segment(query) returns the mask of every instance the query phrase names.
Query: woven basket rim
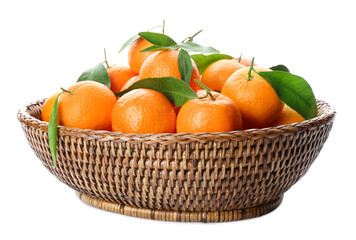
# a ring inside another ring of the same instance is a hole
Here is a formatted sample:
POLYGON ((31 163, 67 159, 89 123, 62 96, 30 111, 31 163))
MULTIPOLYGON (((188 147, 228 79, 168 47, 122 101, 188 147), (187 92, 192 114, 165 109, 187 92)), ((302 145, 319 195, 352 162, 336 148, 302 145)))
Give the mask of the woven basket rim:
MULTIPOLYGON (((68 135, 71 136, 76 135, 87 138, 98 139, 102 141, 113 140, 125 141, 126 140, 136 140, 148 143, 153 141, 156 142, 165 143, 158 140, 169 140, 170 143, 176 138, 180 143, 184 139, 198 141, 206 141, 207 138, 227 138, 242 136, 250 138, 267 136, 271 138, 276 137, 281 134, 293 133, 300 130, 319 126, 323 122, 331 120, 335 117, 336 110, 323 100, 317 100, 318 112, 318 116, 314 118, 306 120, 302 122, 258 129, 253 129, 241 130, 226 132, 220 132, 208 133, 204 132, 196 133, 161 133, 157 134, 149 133, 141 134, 117 132, 102 130, 96 130, 75 128, 58 125, 58 134, 64 136, 68 135), (324 112, 320 112, 322 108, 324 112)), ((17 116, 20 122, 26 125, 33 126, 42 130, 48 131, 48 122, 46 122, 31 116, 29 112, 31 107, 35 105, 42 105, 45 101, 47 98, 31 102, 18 110, 17 116)))

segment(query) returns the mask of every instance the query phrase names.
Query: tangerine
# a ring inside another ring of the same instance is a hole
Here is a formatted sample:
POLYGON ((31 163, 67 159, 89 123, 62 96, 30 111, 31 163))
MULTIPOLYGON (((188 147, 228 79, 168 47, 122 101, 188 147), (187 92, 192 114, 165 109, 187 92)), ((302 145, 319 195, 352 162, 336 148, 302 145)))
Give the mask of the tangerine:
POLYGON ((130 87, 132 84, 140 80, 139 76, 137 75, 129 79, 121 89, 120 91, 123 91, 130 87))
POLYGON ((68 88, 68 92, 64 92, 59 98, 58 111, 59 124, 64 126, 84 129, 103 130, 111 130, 111 112, 114 105, 117 100, 113 92, 106 86, 100 83, 92 81, 82 81, 68 88))
POLYGON ((41 115, 42 122, 43 121, 49 122, 51 117, 52 111, 54 104, 55 101, 57 97, 60 93, 59 91, 48 98, 45 102, 42 108, 41 115))
MULTIPOLYGON (((179 51, 173 50, 167 50, 161 51, 156 52, 147 58, 143 64, 140 71, 140 79, 148 78, 171 77, 175 77, 181 79, 181 77, 178 66, 178 59, 179 51)), ((201 88, 199 84, 194 81, 194 79, 200 81, 200 75, 198 70, 193 60, 192 61, 193 69, 189 86, 196 92, 201 88)))
MULTIPOLYGON (((269 83, 253 71, 251 71, 250 67, 245 67, 233 73, 225 83, 222 89, 221 93, 226 96, 232 99, 239 108, 240 109, 244 124, 244 128, 261 128, 266 127, 279 116, 283 108, 284 104, 280 99, 274 90, 269 84, 269 83)), ((260 67, 255 67, 255 71, 271 71, 271 70, 260 67)))
POLYGON ((233 59, 223 59, 213 63, 206 68, 202 75, 201 80, 202 83, 211 89, 217 91, 221 91, 222 88, 227 79, 237 70, 246 67, 235 60, 233 59))
POLYGON ((294 123, 299 122, 301 122, 305 120, 301 115, 287 105, 285 104, 283 109, 281 113, 276 120, 273 121, 270 125, 270 126, 274 126, 285 125, 294 123))
POLYGON ((107 68, 107 70, 111 83, 111 85, 110 89, 114 92, 119 92, 126 82, 136 75, 129 67, 124 65, 119 64, 115 64, 107 68))
POLYGON ((141 67, 143 63, 148 57, 154 53, 154 51, 143 52, 139 52, 151 46, 153 46, 153 44, 144 39, 145 38, 140 37, 131 44, 128 53, 128 59, 129 65, 132 70, 135 74, 139 74, 141 67))
POLYGON ((128 133, 174 133, 176 126, 176 114, 170 102, 162 93, 149 89, 135 89, 123 95, 116 103, 112 111, 112 127, 113 131, 128 133))
MULTIPOLYGON (((177 133, 186 132, 192 133, 203 132, 225 132, 237 130, 241 130, 243 127, 242 117, 238 108, 232 100, 222 94, 215 92, 209 92, 213 95, 205 98, 196 99, 192 99, 186 102, 181 108, 177 117, 177 133)), ((200 97, 206 96, 206 91, 201 90, 196 93, 200 97)))

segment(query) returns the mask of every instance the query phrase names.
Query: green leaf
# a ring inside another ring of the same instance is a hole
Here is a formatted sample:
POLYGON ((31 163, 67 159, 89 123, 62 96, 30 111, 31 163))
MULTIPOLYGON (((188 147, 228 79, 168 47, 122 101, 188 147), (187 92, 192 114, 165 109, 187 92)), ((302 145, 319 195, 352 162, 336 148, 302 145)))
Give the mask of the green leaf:
POLYGON ((120 97, 132 90, 142 88, 150 89, 155 90, 162 93, 172 102, 174 102, 177 107, 181 106, 189 100, 192 99, 198 98, 197 94, 186 84, 180 79, 173 77, 164 77, 160 78, 148 78, 140 80, 131 85, 128 89, 114 94, 120 97))
POLYGON ((224 54, 213 54, 209 55, 197 54, 193 54, 195 55, 191 55, 191 57, 194 61, 201 75, 209 65, 219 60, 224 59, 232 59, 232 56, 224 54))
POLYGON ((120 53, 129 46, 140 37, 139 35, 135 35, 133 36, 126 41, 121 48, 118 53, 120 53))
POLYGON ((313 92, 310 86, 305 79, 301 77, 287 72, 279 71, 270 71, 266 72, 259 72, 257 73, 269 83, 273 88, 281 100, 290 107, 300 114, 303 118, 308 119, 313 118, 317 116, 317 111, 316 100, 313 92))
POLYGON ((155 51, 166 50, 174 50, 178 49, 178 46, 177 45, 169 46, 162 46, 154 45, 152 46, 151 46, 147 48, 140 51, 141 52, 155 51))
POLYGON ((184 50, 182 48, 179 52, 178 59, 178 66, 181 77, 184 82, 188 85, 190 84, 191 77, 193 69, 193 68, 190 55, 184 50))
POLYGON ((83 72, 79 78, 78 78, 77 82, 89 80, 95 81, 103 84, 109 88, 110 88, 111 84, 109 76, 107 72, 107 70, 102 63, 99 63, 99 64, 92 68, 83 72))
POLYGON ((48 136, 49 146, 53 162, 53 167, 56 168, 57 157, 56 153, 57 147, 57 134, 58 112, 58 101, 60 94, 62 93, 58 94, 56 98, 53 106, 51 115, 48 127, 48 136))
POLYGON ((145 39, 149 42, 155 45, 162 46, 170 46, 178 44, 173 40, 173 39, 168 36, 164 34, 159 33, 147 32, 140 32, 138 35, 145 39))
POLYGON ((274 71, 278 71, 287 72, 289 73, 290 72, 288 68, 286 66, 282 65, 277 65, 270 68, 270 69, 274 71))
POLYGON ((179 43, 178 46, 182 49, 183 49, 188 52, 193 52, 205 54, 215 54, 219 53, 219 51, 212 47, 208 46, 209 47, 202 46, 194 42, 189 41, 187 42, 179 43))

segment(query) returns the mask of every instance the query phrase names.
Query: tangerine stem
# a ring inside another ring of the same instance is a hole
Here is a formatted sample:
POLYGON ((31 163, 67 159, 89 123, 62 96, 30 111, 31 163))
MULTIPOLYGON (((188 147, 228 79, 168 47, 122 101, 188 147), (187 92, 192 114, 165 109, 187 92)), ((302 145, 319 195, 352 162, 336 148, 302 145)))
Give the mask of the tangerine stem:
POLYGON ((198 99, 201 99, 205 98, 209 95, 212 100, 213 100, 214 102, 215 98, 211 93, 211 89, 206 86, 202 83, 196 79, 193 80, 198 84, 206 91, 206 95, 202 97, 198 97, 198 99))
POLYGON ((201 97, 198 97, 198 99, 203 99, 207 97, 208 95, 208 91, 206 91, 206 95, 201 97))
POLYGON ((70 94, 73 94, 73 92, 69 90, 65 89, 61 87, 60 89, 61 89, 63 93, 66 92, 70 94))
POLYGON ((149 32, 156 28, 161 27, 163 26, 161 25, 157 25, 147 30, 147 32, 149 32))
POLYGON ((240 63, 242 58, 242 51, 238 59, 239 64, 240 63))
POLYGON ((252 76, 251 73, 253 69, 254 60, 254 56, 251 61, 251 64, 248 72, 247 79, 248 81, 251 80, 252 76))
POLYGON ((214 96, 212 95, 210 91, 207 92, 209 96, 210 96, 213 101, 215 101, 216 100, 214 96))
POLYGON ((162 29, 162 34, 165 34, 165 19, 163 20, 162 29))
POLYGON ((106 65, 108 69, 109 67, 109 65, 107 59, 106 53, 106 49, 104 47, 104 56, 105 60, 104 62, 106 65))
POLYGON ((198 97, 198 99, 203 99, 209 96, 214 102, 216 100, 214 96, 212 95, 210 91, 206 91, 206 95, 202 97, 198 97))
POLYGON ((196 36, 204 30, 202 29, 200 30, 191 36, 184 39, 182 42, 185 42, 187 40, 191 42, 192 42, 195 36, 196 36))

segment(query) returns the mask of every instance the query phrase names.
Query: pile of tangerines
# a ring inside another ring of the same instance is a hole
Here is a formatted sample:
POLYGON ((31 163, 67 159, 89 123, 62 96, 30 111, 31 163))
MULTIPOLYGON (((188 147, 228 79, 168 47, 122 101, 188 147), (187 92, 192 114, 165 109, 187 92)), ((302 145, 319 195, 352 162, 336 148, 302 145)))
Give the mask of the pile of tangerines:
POLYGON ((163 93, 155 90, 143 88, 135 89, 126 93, 119 98, 113 93, 126 90, 133 84, 143 79, 150 78, 175 77, 182 80, 178 63, 179 49, 156 50, 141 52, 154 44, 139 36, 129 47, 128 56, 129 66, 118 64, 107 66, 107 72, 111 83, 110 88, 98 82, 89 80, 79 82, 60 93, 56 93, 47 99, 42 109, 42 120, 49 122, 51 117, 53 107, 58 95, 58 113, 57 124, 65 126, 86 129, 115 131, 127 133, 179 133, 186 132, 190 133, 205 132, 224 132, 254 128, 261 128, 287 124, 304 121, 303 117, 282 102, 274 90, 256 71, 271 71, 256 65, 251 60, 244 58, 221 59, 210 64, 203 72, 199 72, 195 62, 191 59, 193 69, 189 85, 192 90, 197 93, 198 98, 191 99, 180 107, 176 107, 163 93), (203 89, 198 81, 207 87, 203 89))

